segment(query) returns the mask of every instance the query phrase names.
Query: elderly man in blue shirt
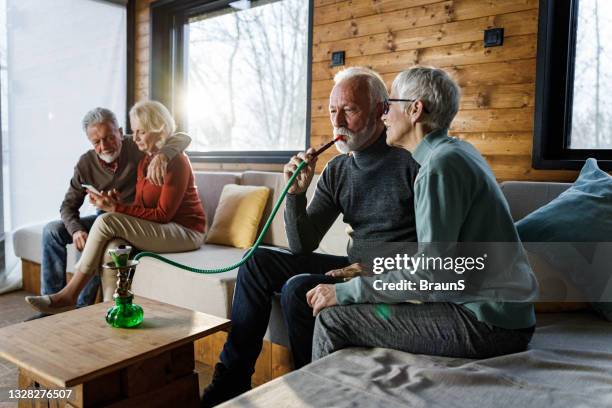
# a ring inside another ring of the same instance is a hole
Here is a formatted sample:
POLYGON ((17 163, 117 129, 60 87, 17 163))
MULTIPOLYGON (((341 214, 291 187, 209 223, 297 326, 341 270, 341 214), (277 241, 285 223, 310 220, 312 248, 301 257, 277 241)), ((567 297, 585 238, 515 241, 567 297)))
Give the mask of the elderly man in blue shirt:
POLYGON ((469 296, 447 295, 442 301, 417 290, 380 290, 383 283, 397 283, 433 277, 427 270, 395 270, 382 275, 366 276, 357 265, 331 272, 336 277, 352 278, 347 283, 321 284, 307 293, 307 300, 317 317, 313 341, 313 361, 343 347, 353 346, 390 348, 415 353, 470 358, 483 358, 526 350, 536 325, 532 301, 537 293, 537 284, 523 250, 506 201, 487 162, 471 144, 448 136, 447 131, 459 108, 460 88, 442 69, 415 67, 399 74, 394 80, 390 97, 384 109, 383 120, 387 128, 387 144, 409 150, 421 167, 414 186, 414 203, 418 241, 426 254, 441 255, 442 243, 488 243, 483 247, 496 248, 506 262, 487 268, 485 277, 469 296), (384 302, 386 313, 376 313, 384 302))

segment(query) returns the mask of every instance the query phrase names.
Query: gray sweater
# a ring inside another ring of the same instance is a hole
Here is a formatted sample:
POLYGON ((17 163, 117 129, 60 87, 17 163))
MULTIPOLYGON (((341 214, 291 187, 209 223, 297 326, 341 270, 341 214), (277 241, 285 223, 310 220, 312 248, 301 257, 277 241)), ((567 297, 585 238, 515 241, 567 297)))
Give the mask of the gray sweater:
POLYGON ((418 165, 407 150, 387 146, 385 132, 375 143, 363 151, 355 152, 351 155, 339 155, 329 162, 320 176, 314 196, 307 207, 305 194, 288 194, 285 209, 285 226, 290 250, 296 254, 306 254, 314 251, 339 214, 343 214, 343 221, 350 226, 348 256, 351 263, 365 261, 362 256, 371 246, 385 242, 401 242, 416 241, 413 187, 418 170, 418 165))

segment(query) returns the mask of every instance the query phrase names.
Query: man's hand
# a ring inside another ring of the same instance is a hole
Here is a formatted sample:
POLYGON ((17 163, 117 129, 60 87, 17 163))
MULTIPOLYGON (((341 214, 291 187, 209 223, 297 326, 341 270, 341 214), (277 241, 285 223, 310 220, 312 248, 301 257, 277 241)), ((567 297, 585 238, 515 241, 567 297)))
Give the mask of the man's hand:
POLYGON ((85 231, 76 231, 72 236, 73 242, 78 250, 81 251, 83 250, 88 236, 88 233, 85 231))
POLYGON ((335 285, 331 284, 319 284, 314 288, 307 292, 306 297, 308 305, 313 309, 313 316, 317 316, 321 310, 327 307, 337 305, 337 301, 336 294, 335 285))
POLYGON ((163 181, 167 171, 168 159, 164 153, 158 153, 151 161, 147 169, 147 174, 146 178, 155 185, 159 186, 163 185, 163 181))
POLYGON ((346 267, 339 269, 332 270, 326 273, 326 275, 336 278, 341 278, 347 281, 357 276, 361 276, 364 270, 364 265, 359 263, 355 263, 346 267))
POLYGON ((301 162, 305 161, 309 164, 304 167, 296 178, 294 183, 288 191, 291 194, 297 194, 304 193, 308 188, 314 175, 317 158, 312 159, 312 155, 315 151, 312 147, 305 152, 300 153, 296 156, 293 156, 289 162, 285 165, 283 170, 284 174, 285 182, 287 182, 301 162))

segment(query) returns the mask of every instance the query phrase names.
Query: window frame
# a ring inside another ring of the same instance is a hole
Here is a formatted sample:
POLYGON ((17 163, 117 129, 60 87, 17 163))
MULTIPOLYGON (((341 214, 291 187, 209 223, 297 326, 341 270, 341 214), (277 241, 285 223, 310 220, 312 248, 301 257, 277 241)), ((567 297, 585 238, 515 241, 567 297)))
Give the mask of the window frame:
MULTIPOLYGON (((158 100, 166 105, 174 115, 178 128, 185 128, 186 120, 186 110, 179 95, 183 93, 182 88, 187 71, 186 57, 184 53, 184 46, 187 39, 185 33, 185 25, 191 17, 228 7, 233 0, 161 0, 151 4, 150 17, 151 40, 150 45, 150 65, 149 90, 152 99, 158 100)), ((254 163, 283 164, 300 151, 294 150, 275 150, 273 151, 211 151, 207 152, 193 151, 186 152, 192 162, 235 163, 254 163)), ((312 63, 313 0, 308 0, 307 67, 306 88, 306 118, 304 150, 310 148, 312 63)))
MULTIPOLYGON (((2 84, 1 65, 0 67, 0 273, 5 272, 6 265, 5 240, 6 242, 4 216, 4 185, 3 181, 4 177, 3 154, 3 136, 4 138, 2 119, 2 109, 7 107, 3 107, 2 102, 3 97, 2 92, 2 84)), ((7 34, 0 32, 0 36, 7 34)), ((8 60, 7 62, 7 70, 8 68, 8 60)), ((8 50, 8 43, 7 48, 8 50)))
POLYGON ((612 149, 568 149, 568 144, 571 131, 574 68, 577 24, 578 4, 579 0, 540 0, 539 7, 538 40, 533 148, 532 155, 532 164, 535 169, 580 169, 588 157, 596 158, 600 167, 605 170, 612 170, 612 149))

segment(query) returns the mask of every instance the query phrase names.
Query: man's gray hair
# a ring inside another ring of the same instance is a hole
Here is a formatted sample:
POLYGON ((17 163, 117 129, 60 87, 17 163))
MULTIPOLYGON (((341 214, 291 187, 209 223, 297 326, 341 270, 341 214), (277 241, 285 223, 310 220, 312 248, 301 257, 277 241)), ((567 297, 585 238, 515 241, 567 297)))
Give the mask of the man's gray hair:
MULTIPOLYGON (((456 83, 444 70, 430 67, 414 67, 400 73, 395 79, 393 83, 392 88, 398 99, 406 99, 421 100, 425 108, 429 113, 424 112, 424 118, 423 123, 429 126, 432 130, 449 128, 452 121, 458 112, 461 93, 459 86, 456 83)), ((405 108, 410 105, 403 103, 405 108)))
POLYGON ((83 130, 87 133, 88 128, 93 125, 97 125, 103 123, 108 123, 114 125, 116 129, 119 129, 119 125, 117 119, 115 115, 111 110, 101 107, 97 107, 87 112, 82 121, 83 130))
POLYGON ((388 98, 388 94, 385 83, 380 75, 376 72, 370 69, 363 67, 350 67, 336 73, 334 77, 334 83, 337 84, 346 80, 358 77, 365 78, 368 85, 371 107, 372 111, 375 107, 376 103, 383 102, 388 98))

